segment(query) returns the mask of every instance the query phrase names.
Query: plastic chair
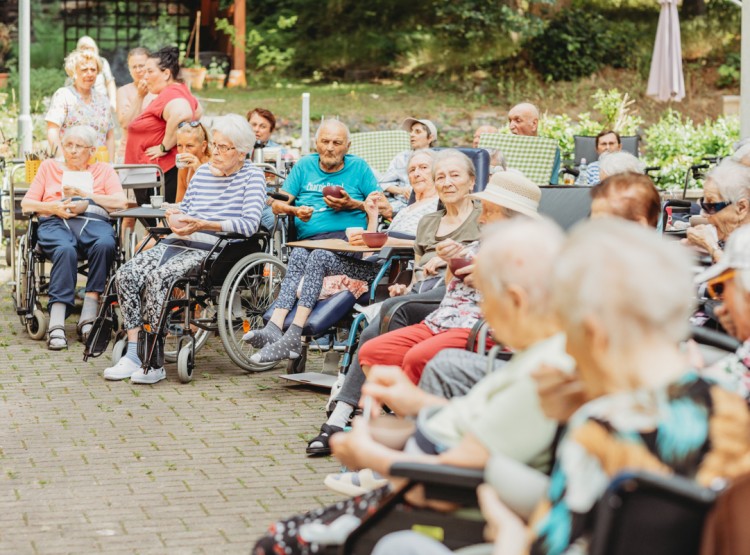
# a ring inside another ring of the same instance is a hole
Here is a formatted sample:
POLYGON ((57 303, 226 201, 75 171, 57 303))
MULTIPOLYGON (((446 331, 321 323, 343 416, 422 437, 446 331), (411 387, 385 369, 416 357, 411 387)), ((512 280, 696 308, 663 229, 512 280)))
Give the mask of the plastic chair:
MULTIPOLYGON (((588 136, 574 135, 574 162, 575 166, 579 166, 581 162, 584 158, 590 163, 597 160, 599 156, 596 150, 596 136, 588 136)), ((637 135, 634 136, 621 136, 622 151, 630 153, 637 157, 639 156, 639 145, 640 139, 637 135)))
POLYGON ((348 153, 364 159, 377 174, 386 171, 393 158, 399 153, 411 149, 408 132, 402 130, 391 130, 385 131, 355 133, 351 135, 351 145, 348 153))
POLYGON ((589 217, 591 210, 591 188, 578 186, 557 186, 550 185, 541 187, 542 195, 539 207, 539 212, 549 217, 559 224, 564 229, 568 229, 578 222, 589 217))
POLYGON ((497 149, 501 151, 509 168, 520 171, 529 179, 540 186, 550 184, 554 162, 559 147, 557 141, 549 138, 524 136, 496 133, 498 134, 481 134, 479 148, 490 149, 497 149))

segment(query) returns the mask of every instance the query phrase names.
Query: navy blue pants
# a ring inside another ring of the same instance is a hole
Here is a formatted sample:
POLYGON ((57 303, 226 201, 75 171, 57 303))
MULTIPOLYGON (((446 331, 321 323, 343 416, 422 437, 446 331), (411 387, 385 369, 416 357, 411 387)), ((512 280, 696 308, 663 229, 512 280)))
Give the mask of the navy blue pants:
POLYGON ((86 291, 100 293, 104 291, 110 267, 115 257, 116 243, 113 227, 108 222, 80 217, 65 220, 55 217, 49 217, 40 221, 38 232, 38 241, 44 253, 52 262, 49 286, 49 304, 64 303, 70 307, 74 306, 79 254, 84 259, 88 260, 89 266, 86 291))

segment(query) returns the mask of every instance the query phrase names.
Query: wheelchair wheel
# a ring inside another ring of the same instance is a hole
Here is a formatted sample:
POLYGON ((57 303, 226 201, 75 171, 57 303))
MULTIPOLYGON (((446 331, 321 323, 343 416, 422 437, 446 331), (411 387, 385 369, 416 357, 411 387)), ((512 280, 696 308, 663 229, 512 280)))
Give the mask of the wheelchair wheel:
MULTIPOLYGON (((22 235, 19 240, 16 252, 16 261, 14 281, 13 296, 14 305, 17 312, 25 312, 29 310, 27 297, 28 289, 28 267, 26 255, 26 251, 27 235, 22 235)), ((22 313, 19 316, 22 326, 26 325, 26 316, 22 313)))
MULTIPOLYGON (((173 363, 178 361, 179 351, 179 342, 181 335, 177 334, 168 333, 165 338, 164 353, 165 361, 169 363, 173 363)), ((207 342, 211 334, 210 330, 206 330, 196 327, 193 334, 195 341, 195 352, 197 353, 207 342)), ((200 314, 200 319, 208 319, 216 316, 216 307, 210 302, 203 308, 200 314)), ((184 319, 180 316, 181 322, 174 324, 181 327, 184 319)), ((168 330, 171 324, 168 322, 168 330)))
POLYGON ((43 340, 47 332, 48 322, 46 314, 40 309, 35 309, 31 318, 25 319, 26 330, 31 339, 38 340, 43 340))
MULTIPOLYGON (((178 377, 181 383, 187 383, 192 382, 195 359, 194 361, 194 345, 195 339, 192 337, 187 337, 179 351, 177 359, 177 365, 178 377)), ((196 342, 195 347, 198 347, 196 342)))
POLYGON ((113 348, 111 357, 113 364, 117 364, 127 351, 127 337, 123 337, 115 342, 113 348))
POLYGON ((248 330, 264 327, 263 315, 277 297, 286 269, 285 265, 277 258, 264 253, 255 253, 242 258, 230 271, 225 280, 220 293, 218 307, 218 324, 220 336, 224 347, 231 360, 245 371, 252 372, 270 371, 277 363, 256 363, 250 360, 255 351, 253 347, 241 339, 248 330))

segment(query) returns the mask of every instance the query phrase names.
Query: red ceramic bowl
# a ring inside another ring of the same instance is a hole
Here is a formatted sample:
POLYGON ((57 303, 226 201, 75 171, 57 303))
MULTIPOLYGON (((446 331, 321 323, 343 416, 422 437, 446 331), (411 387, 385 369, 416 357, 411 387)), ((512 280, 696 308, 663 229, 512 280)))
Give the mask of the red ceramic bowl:
POLYGON ((323 195, 335 198, 343 198, 343 194, 344 190, 342 187, 336 186, 325 186, 322 190, 323 195))
POLYGON ((366 245, 371 248, 379 248, 383 246, 387 242, 388 234, 381 232, 366 232, 362 234, 362 238, 366 245))
POLYGON ((469 258, 459 257, 449 259, 449 268, 452 274, 457 278, 463 281, 465 275, 456 275, 457 270, 463 268, 472 264, 473 260, 469 258))
POLYGON ((180 229, 188 224, 182 219, 186 216, 183 214, 173 214, 168 217, 169 228, 174 229, 180 229))

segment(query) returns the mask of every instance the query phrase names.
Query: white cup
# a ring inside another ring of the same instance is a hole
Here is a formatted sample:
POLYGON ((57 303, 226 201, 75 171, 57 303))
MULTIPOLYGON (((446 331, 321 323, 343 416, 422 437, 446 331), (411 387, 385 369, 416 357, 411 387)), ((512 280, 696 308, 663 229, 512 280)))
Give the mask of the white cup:
POLYGON ((177 169, 182 169, 187 167, 187 163, 184 160, 185 156, 186 158, 186 153, 180 153, 176 155, 175 165, 176 164, 177 169))
POLYGON ((345 233, 347 240, 351 240, 351 235, 358 232, 364 232, 364 228, 362 227, 348 227, 350 228, 346 228, 345 233))
POLYGON ((156 209, 161 208, 162 205, 164 201, 164 197, 161 195, 152 195, 150 198, 150 202, 152 207, 156 209))

